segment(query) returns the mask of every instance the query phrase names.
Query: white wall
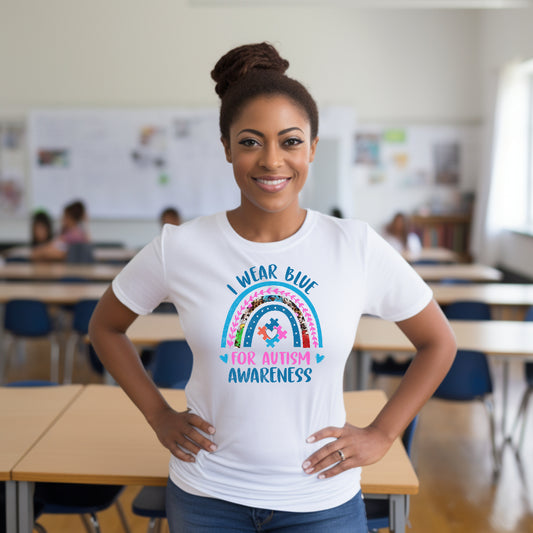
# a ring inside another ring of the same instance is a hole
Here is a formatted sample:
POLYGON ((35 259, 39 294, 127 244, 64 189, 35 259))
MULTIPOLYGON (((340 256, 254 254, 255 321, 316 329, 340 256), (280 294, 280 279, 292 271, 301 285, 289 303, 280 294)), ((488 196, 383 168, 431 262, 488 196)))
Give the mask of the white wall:
MULTIPOLYGON (((482 116, 480 54, 480 12, 456 10, 400 10, 303 7, 191 7, 186 0, 125 0, 82 2, 59 0, 36 2, 25 0, 0 0, 0 64, 2 71, 0 94, 0 116, 24 116, 32 108, 52 107, 193 106, 218 105, 209 73, 217 58, 230 47, 247 42, 270 41, 292 62, 288 73, 307 84, 321 106, 348 105, 355 109, 359 120, 422 123, 477 123, 482 116)), ((157 226, 128 223, 95 222, 91 225, 95 238, 120 239, 132 245, 141 245, 157 226)), ((24 240, 27 235, 27 220, 3 219, 0 223, 0 240, 24 240)), ((390 214, 382 211, 380 219, 390 214)))

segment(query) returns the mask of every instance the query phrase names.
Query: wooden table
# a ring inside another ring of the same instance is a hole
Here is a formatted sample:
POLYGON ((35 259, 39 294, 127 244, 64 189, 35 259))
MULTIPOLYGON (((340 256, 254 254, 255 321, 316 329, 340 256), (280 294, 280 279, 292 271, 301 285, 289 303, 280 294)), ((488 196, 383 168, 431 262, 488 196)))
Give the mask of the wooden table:
MULTIPOLYGON (((119 387, 89 384, 49 430, 15 467, 12 472, 12 479, 18 483, 19 533, 31 533, 33 522, 32 484, 38 481, 72 482, 118 484, 166 485, 168 476, 169 452, 161 445, 142 415, 119 387)), ((404 531, 406 502, 409 496, 418 492, 418 479, 401 443, 398 439, 384 458, 374 465, 362 469, 362 488, 364 493, 386 496, 390 499, 392 512, 391 520, 399 533, 404 531)), ((347 418, 352 424, 365 425, 372 420, 387 400, 383 391, 358 391, 345 394, 347 418)), ((163 390, 164 395, 173 407, 179 410, 186 409, 185 393, 179 390, 163 390)))
MULTIPOLYGON (((504 441, 508 441, 507 430, 507 413, 509 378, 509 363, 512 358, 517 358, 525 361, 533 359, 533 322, 492 320, 486 321, 473 321, 451 320, 451 325, 456 337, 458 349, 480 351, 492 357, 501 359, 503 363, 502 392, 502 409, 501 430, 504 441)), ((355 360, 355 389, 365 389, 369 374, 371 356, 369 352, 376 351, 407 352, 414 353, 414 347, 399 328, 394 323, 374 318, 363 317, 360 322, 354 346, 355 360)))
POLYGON ((533 305, 533 284, 484 283, 460 284, 449 284, 431 283, 430 286, 438 303, 444 305, 457 301, 462 301, 466 300, 475 301, 480 301, 489 304, 494 310, 494 318, 510 318, 523 320, 526 308, 533 305))
POLYGON ((433 261, 441 263, 456 263, 459 259, 458 254, 452 250, 440 247, 423 247, 419 254, 413 254, 407 251, 402 254, 405 259, 410 262, 423 261, 433 261))
MULTIPOLYGON (((522 359, 533 359, 533 322, 511 321, 499 321, 495 320, 481 321, 451 320, 450 323, 456 336, 458 348, 460 349, 481 351, 489 355, 505 357, 518 357, 522 359)), ((354 347, 359 350, 413 352, 415 348, 395 323, 368 317, 363 317, 360 322, 357 333, 354 347)))
POLYGON ((36 299, 48 304, 62 305, 75 303, 83 299, 99 299, 109 285, 109 283, 48 283, 0 282, 0 303, 4 303, 10 300, 18 298, 25 299, 36 299))
POLYGON ((16 483, 12 479, 12 471, 15 466, 38 441, 65 409, 80 393, 83 388, 80 384, 56 387, 34 387, 30 388, 8 387, 0 387, 0 426, 2 430, 2 437, 0 441, 0 481, 6 483, 6 532, 17 531, 17 519, 16 515, 17 499, 16 483))
POLYGON ((0 266, 0 279, 9 280, 48 281, 58 280, 72 278, 78 278, 90 281, 108 281, 113 279, 123 267, 119 266, 98 264, 85 265, 56 262, 44 263, 7 263, 0 266))
POLYGON ((448 265, 413 265, 414 268, 425 281, 439 281, 451 279, 469 280, 473 282, 492 281, 498 281, 502 279, 502 273, 497 269, 485 265, 475 264, 452 264, 448 265))

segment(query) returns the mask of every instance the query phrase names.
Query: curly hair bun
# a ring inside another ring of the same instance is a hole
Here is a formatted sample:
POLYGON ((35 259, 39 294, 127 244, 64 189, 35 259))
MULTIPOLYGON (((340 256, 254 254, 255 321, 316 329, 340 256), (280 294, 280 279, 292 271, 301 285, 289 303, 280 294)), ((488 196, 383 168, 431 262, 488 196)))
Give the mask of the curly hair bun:
POLYGON ((243 45, 231 50, 219 59, 211 73, 212 78, 216 83, 215 90, 221 99, 226 92, 228 88, 255 69, 276 71, 283 75, 289 66, 289 61, 282 58, 274 47, 268 43, 264 42, 263 43, 243 45))

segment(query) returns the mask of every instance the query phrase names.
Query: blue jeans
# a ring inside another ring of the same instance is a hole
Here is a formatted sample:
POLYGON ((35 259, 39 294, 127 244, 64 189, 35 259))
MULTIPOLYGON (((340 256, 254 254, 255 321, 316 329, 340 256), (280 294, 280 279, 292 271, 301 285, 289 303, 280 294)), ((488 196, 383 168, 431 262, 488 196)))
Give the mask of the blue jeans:
POLYGON ((183 491, 168 479, 166 502, 167 517, 171 533, 248 533, 269 532, 298 533, 368 533, 364 503, 360 491, 354 498, 336 508, 312 512, 296 512, 274 511, 249 507, 217 499, 196 496, 183 491))

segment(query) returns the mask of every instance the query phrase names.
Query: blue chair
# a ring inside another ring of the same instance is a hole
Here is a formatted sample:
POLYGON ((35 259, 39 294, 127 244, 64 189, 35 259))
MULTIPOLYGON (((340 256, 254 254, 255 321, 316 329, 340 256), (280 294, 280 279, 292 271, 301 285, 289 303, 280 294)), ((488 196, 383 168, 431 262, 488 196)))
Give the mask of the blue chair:
MULTIPOLYGON (((378 499, 370 497, 365 497, 364 501, 365 505, 369 532, 375 533, 380 529, 390 527, 389 514, 389 502, 385 499, 378 499)), ((406 428, 402 436, 402 442, 409 457, 411 457, 412 446, 415 432, 418 422, 419 415, 417 415, 406 428)), ((408 516, 409 509, 406 509, 406 516, 408 516)))
MULTIPOLYGON (((126 533, 131 533, 130 528, 118 498, 124 489, 121 485, 80 484, 76 483, 51 483, 39 482, 35 484, 34 499, 34 511, 36 519, 43 514, 79 514, 87 531, 101 532, 100 525, 97 517, 97 513, 115 505, 117 509, 123 527, 126 533)), ((7 386, 12 387, 57 386, 57 383, 33 380, 31 381, 20 381, 7 384, 7 386)), ((36 528, 40 531, 45 531, 41 525, 36 524, 36 528)))
MULTIPOLYGON (((524 370, 526 382, 526 389, 522 397, 513 427, 512 435, 515 435, 520 427, 518 442, 518 451, 522 448, 525 432, 528 409, 530 399, 533 393, 533 363, 527 362, 524 366, 524 370)), ((524 320, 527 321, 533 321, 533 305, 527 311, 524 320)))
MULTIPOLYGON (((500 462, 496 442, 496 427, 492 395, 493 391, 493 383, 490 368, 486 354, 478 351, 466 350, 458 350, 454 361, 447 375, 434 393, 434 397, 445 400, 465 402, 472 401, 482 401, 486 409, 489 419, 492 455, 495 475, 499 472, 500 462)), ((458 301, 444 307, 444 312, 448 319, 469 320, 491 320, 491 313, 489 305, 483 302, 473 301, 458 301)))
POLYGON ((66 257, 66 262, 72 264, 90 264, 95 262, 93 246, 91 243, 72 243, 68 245, 66 257))
POLYGON ((167 388, 184 388, 190 376, 192 370, 193 358, 192 352, 189 346, 185 340, 170 340, 159 343, 155 351, 154 360, 150 368, 153 381, 158 387, 167 388))
POLYGON ((78 301, 74 306, 73 310, 72 325, 69 337, 67 341, 65 353, 65 362, 63 383, 71 383, 73 374, 74 361, 76 353, 82 351, 87 355, 88 345, 83 341, 88 332, 88 325, 93 312, 98 302, 98 299, 87 299, 78 301))
POLYGON ((0 381, 3 381, 3 376, 7 362, 9 361, 13 351, 25 339, 32 339, 47 338, 50 343, 50 377, 52 382, 57 382, 59 375, 59 344, 57 340, 55 331, 47 306, 41 301, 30 299, 15 299, 7 302, 4 309, 4 330, 8 335, 8 341, 6 349, 0 352, 0 357, 4 356, 5 360, 0 359, 0 381))
MULTIPOLYGON (((171 340, 160 342, 156 348, 153 364, 151 369, 153 381, 160 387, 184 388, 191 374, 193 361, 193 355, 186 341, 182 340, 171 340)), ((145 486, 139 492, 132 503, 132 512, 137 515, 150 518, 148 528, 148 533, 159 533, 162 522, 166 517, 165 503, 166 487, 154 486, 145 486)))

